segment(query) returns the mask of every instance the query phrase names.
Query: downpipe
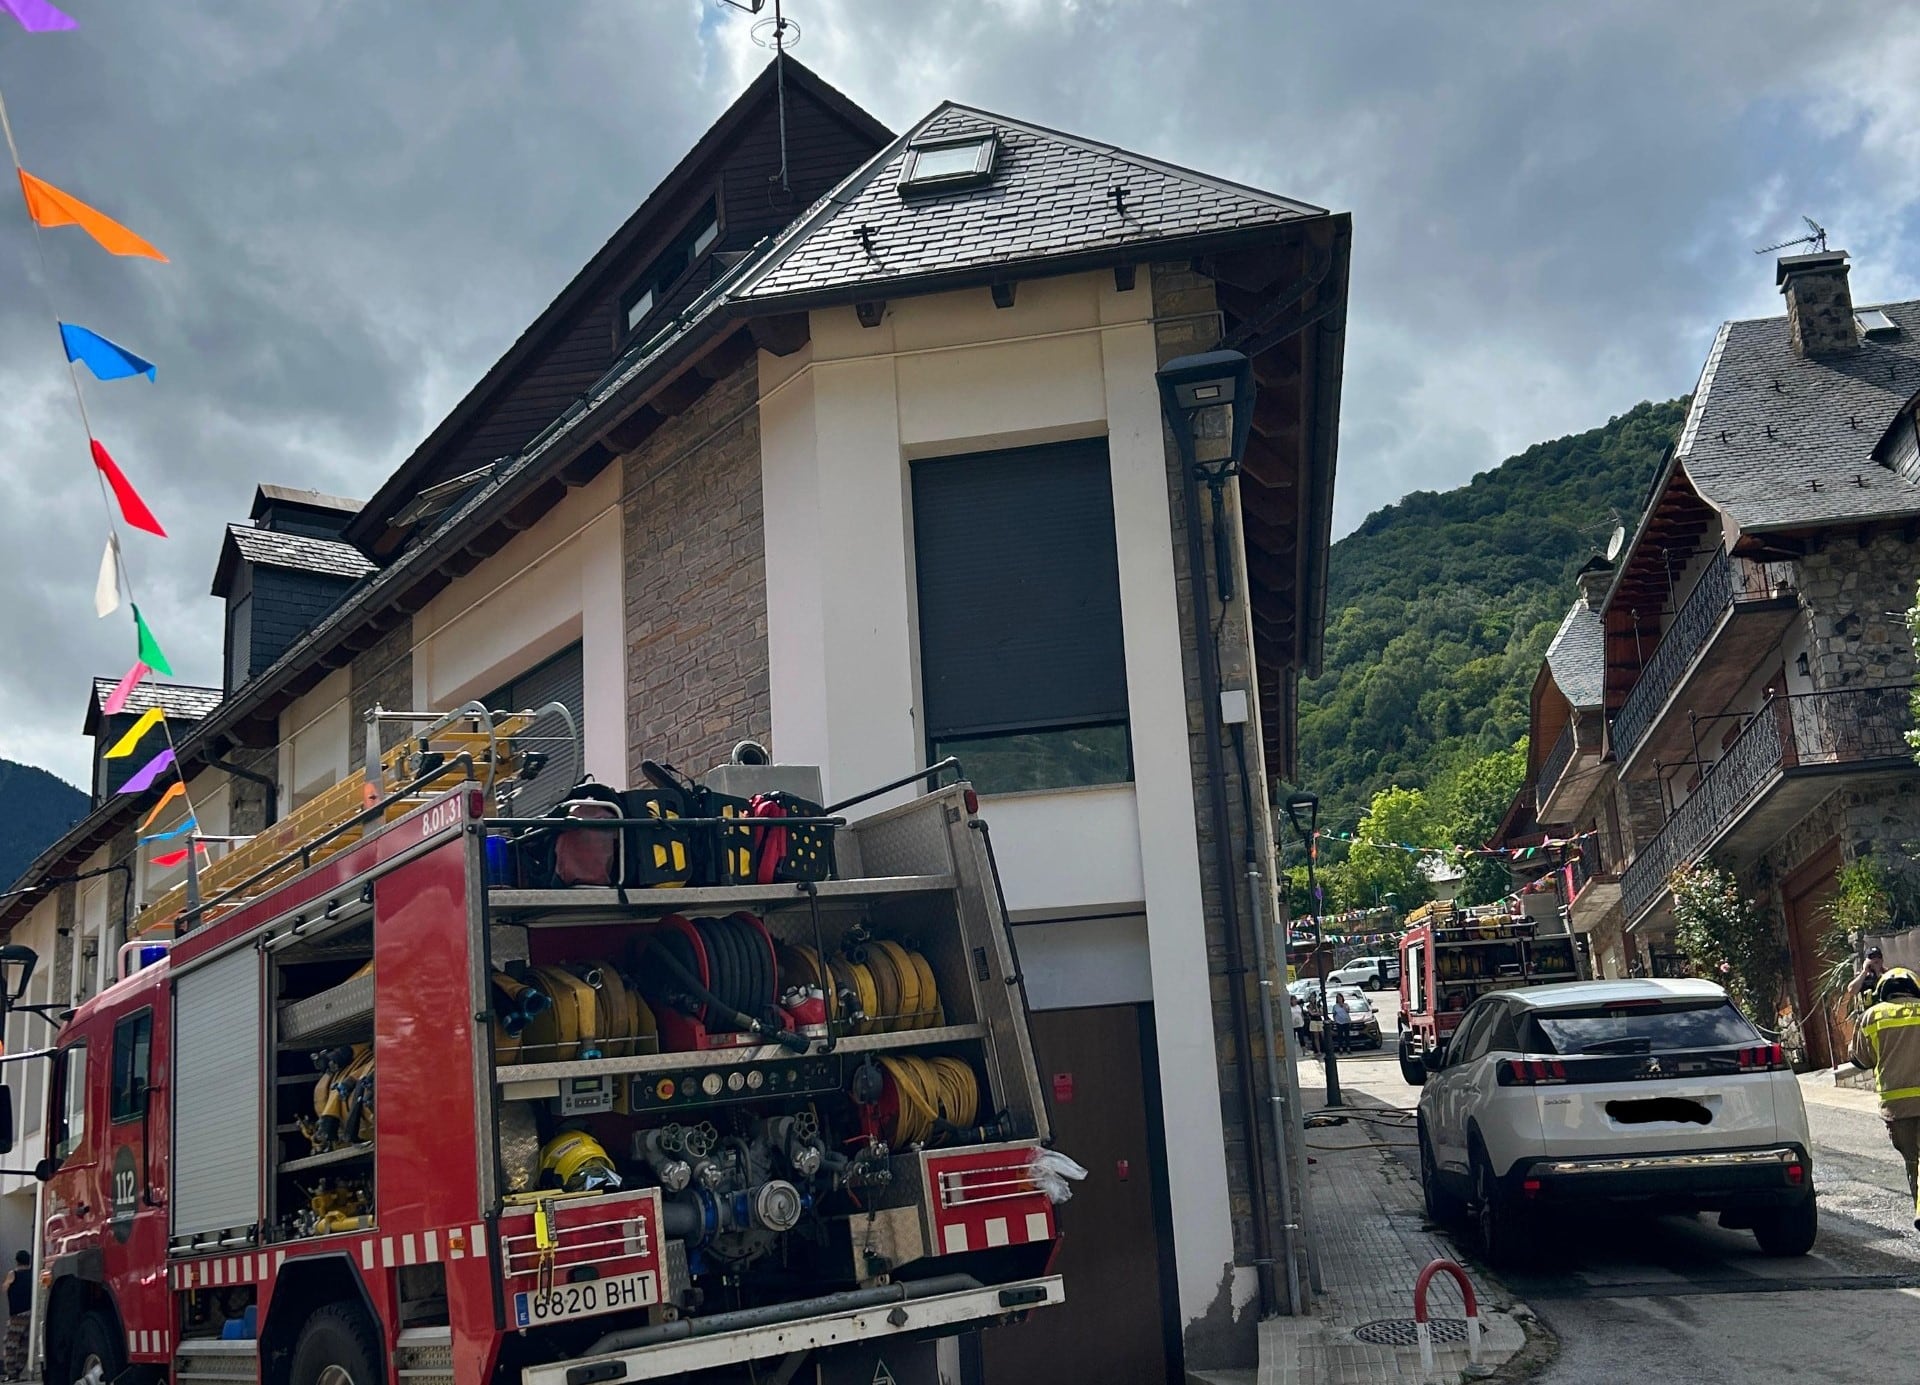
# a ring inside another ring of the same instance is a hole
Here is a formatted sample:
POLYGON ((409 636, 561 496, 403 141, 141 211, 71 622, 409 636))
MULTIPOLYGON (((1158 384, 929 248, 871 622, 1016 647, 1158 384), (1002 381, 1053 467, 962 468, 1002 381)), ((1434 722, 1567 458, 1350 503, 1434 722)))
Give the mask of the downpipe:
MULTIPOLYGON (((1280 1231, 1289 1315, 1299 1317, 1304 1312, 1295 1231, 1305 1232, 1306 1204, 1303 1185, 1300 1200, 1296 1204, 1291 1154, 1294 1143, 1288 1139, 1288 1110, 1298 1110, 1296 1083, 1288 1083, 1283 1097, 1274 1015, 1273 985, 1262 904, 1263 879, 1257 863, 1250 854, 1247 866, 1265 1064, 1282 1212, 1280 1231)), ((1287 1068, 1292 1069, 1291 1036, 1288 1032, 1287 1068)), ((1236 739, 1243 733, 1235 726, 1236 739)))

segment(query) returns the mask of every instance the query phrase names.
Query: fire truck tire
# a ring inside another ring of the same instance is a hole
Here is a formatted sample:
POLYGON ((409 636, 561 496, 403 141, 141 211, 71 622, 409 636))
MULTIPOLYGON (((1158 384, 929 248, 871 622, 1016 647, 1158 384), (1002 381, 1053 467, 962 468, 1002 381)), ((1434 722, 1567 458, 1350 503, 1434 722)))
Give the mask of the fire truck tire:
POLYGON ((1424 1086, 1427 1075, 1424 1065, 1414 1053, 1407 1039, 1403 1036, 1399 1046, 1399 1066, 1404 1081, 1411 1086, 1424 1086))
POLYGON ((303 1328, 295 1347, 289 1378, 290 1385, 379 1385, 386 1378, 380 1367, 380 1346, 377 1331, 358 1304, 335 1302, 316 1309, 303 1328))
POLYGON ((80 1318, 74 1337, 69 1369, 76 1382, 88 1379, 90 1372, 97 1366, 102 1380, 113 1381, 125 1370, 124 1343, 112 1320, 106 1314, 90 1310, 80 1318))

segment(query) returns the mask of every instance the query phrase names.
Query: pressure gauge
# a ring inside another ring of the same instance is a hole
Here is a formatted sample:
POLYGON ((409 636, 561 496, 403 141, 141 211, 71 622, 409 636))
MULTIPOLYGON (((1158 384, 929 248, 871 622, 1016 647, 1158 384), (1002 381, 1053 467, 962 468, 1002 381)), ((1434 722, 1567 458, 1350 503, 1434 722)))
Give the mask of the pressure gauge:
POLYGON ((757 1092, 761 1089, 765 1081, 764 1074, 758 1070, 753 1070, 746 1075, 746 1084, 749 1089, 757 1092))
POLYGON ((727 1076, 726 1083, 729 1092, 739 1093, 745 1086, 745 1077, 740 1071, 734 1071, 727 1076))
POLYGON ((707 1097, 716 1097, 721 1093, 723 1086, 723 1078, 717 1073, 709 1073, 702 1079, 701 1090, 707 1097))

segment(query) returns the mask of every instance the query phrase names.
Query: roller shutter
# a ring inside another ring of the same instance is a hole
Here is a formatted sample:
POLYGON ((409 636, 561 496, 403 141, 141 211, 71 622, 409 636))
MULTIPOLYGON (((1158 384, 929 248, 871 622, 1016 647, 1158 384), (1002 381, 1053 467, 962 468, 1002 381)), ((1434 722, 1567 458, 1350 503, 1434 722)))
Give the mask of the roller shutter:
POLYGON ((246 947, 180 977, 175 983, 176 1045, 173 1112, 172 1219, 175 1236, 234 1231, 253 1226, 261 1220, 262 985, 260 955, 246 947))
MULTIPOLYGON (((566 722, 556 714, 537 719, 520 743, 549 756, 545 771, 518 793, 510 811, 517 817, 539 816, 559 802, 585 772, 581 746, 570 739, 566 722)), ((584 737, 584 676, 583 645, 576 644, 505 685, 483 700, 490 709, 530 710, 557 701, 571 710, 575 723, 584 737)))

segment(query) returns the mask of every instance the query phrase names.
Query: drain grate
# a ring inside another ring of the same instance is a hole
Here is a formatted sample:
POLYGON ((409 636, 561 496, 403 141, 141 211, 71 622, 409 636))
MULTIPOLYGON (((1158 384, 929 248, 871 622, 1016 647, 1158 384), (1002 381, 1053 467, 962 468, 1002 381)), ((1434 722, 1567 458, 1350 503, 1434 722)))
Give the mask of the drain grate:
MULTIPOLYGON (((1354 1336, 1360 1342, 1376 1345, 1401 1346, 1413 1346, 1418 1344, 1417 1325, 1413 1319, 1388 1319, 1369 1322, 1354 1328, 1354 1336)), ((1430 1337, 1434 1343, 1464 1343, 1467 1339, 1467 1323, 1462 1319, 1436 1318, 1429 1320, 1430 1337)))

